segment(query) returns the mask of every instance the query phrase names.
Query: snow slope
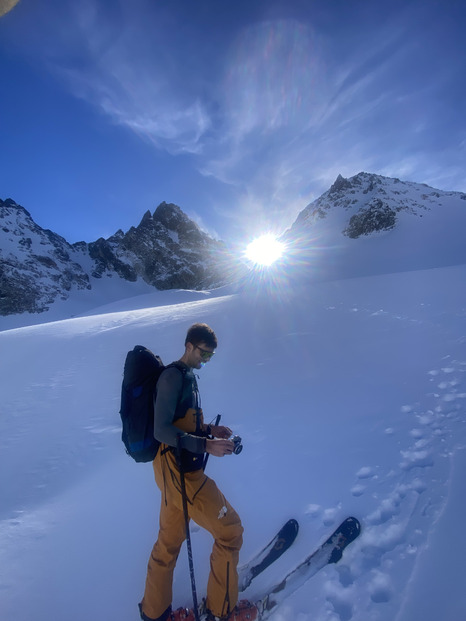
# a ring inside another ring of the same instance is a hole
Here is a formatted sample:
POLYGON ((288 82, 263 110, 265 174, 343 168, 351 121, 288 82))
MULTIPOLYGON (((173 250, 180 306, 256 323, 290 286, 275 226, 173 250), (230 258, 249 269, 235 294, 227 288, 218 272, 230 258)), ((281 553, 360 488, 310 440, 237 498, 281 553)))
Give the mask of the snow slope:
MULTIPOLYGON (((119 436, 119 393, 124 355, 137 343, 146 344, 168 361, 181 355, 185 332, 193 321, 207 321, 216 329, 220 345, 215 359, 199 372, 204 411, 208 420, 219 414, 244 439, 242 455, 210 460, 208 469, 242 517, 245 531, 242 561, 258 549, 288 517, 298 518, 301 527, 296 544, 245 592, 252 599, 281 577, 323 539, 343 517, 352 514, 361 519, 363 535, 347 549, 341 562, 322 571, 275 612, 272 621, 460 621, 466 619, 463 519, 466 502, 463 485, 466 468, 466 265, 437 269, 310 284, 287 291, 271 286, 212 296, 185 293, 181 302, 157 307, 123 303, 119 312, 115 304, 97 314, 0 332, 0 618, 5 621, 137 621, 148 556, 157 533, 159 499, 150 464, 136 464, 125 455, 119 436)), ((210 535, 194 527, 193 552, 199 593, 206 589, 210 535)), ((174 605, 189 605, 191 598, 186 553, 182 550, 175 575, 174 605)))

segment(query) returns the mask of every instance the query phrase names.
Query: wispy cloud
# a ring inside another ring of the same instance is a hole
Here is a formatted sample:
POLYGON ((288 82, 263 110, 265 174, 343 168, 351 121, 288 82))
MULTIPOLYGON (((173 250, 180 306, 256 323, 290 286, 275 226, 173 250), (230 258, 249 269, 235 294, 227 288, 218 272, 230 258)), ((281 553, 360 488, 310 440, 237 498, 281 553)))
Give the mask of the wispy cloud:
MULTIPOLYGON (((41 32, 49 32, 44 53, 51 68, 74 94, 99 109, 112 122, 128 129, 169 155, 193 154, 192 162, 205 177, 213 177, 230 187, 238 203, 215 207, 225 217, 243 218, 249 228, 253 219, 262 225, 269 220, 285 228, 304 205, 326 189, 339 173, 348 176, 364 170, 425 181, 442 178, 436 171, 438 147, 443 129, 439 125, 440 103, 458 75, 459 63, 450 63, 448 72, 441 63, 425 61, 427 35, 417 28, 419 15, 410 5, 381 24, 372 22, 369 29, 346 29, 342 39, 323 37, 310 20, 285 19, 245 22, 229 32, 230 37, 210 43, 216 54, 214 71, 199 50, 212 33, 206 30, 180 28, 180 13, 163 3, 141 0, 113 2, 111 12, 106 3, 93 0, 65 3, 49 0, 57 5, 55 13, 46 15, 47 27, 42 24, 41 32)), ((442 148, 437 170, 457 171, 454 149, 442 148)), ((444 172, 443 178, 452 184, 456 173, 449 178, 444 172)), ((458 144, 465 137, 459 131, 458 144)))
POLYGON ((426 51, 422 44, 427 35, 420 37, 416 30, 418 14, 408 10, 361 36, 349 48, 345 42, 329 51, 329 42, 318 37, 310 25, 305 26, 293 20, 255 24, 244 30, 227 57, 228 65, 222 89, 223 127, 223 143, 210 150, 202 168, 203 173, 237 186, 242 194, 239 210, 249 228, 252 218, 285 223, 309 201, 328 188, 338 174, 350 176, 362 170, 383 173, 388 170, 394 175, 424 182, 439 177, 428 172, 454 162, 454 155, 442 151, 442 162, 434 165, 436 159, 434 127, 438 127, 437 101, 448 89, 440 67, 421 65, 426 51))
POLYGON ((324 191, 339 173, 353 174, 364 168, 368 158, 361 143, 373 142, 371 136, 354 138, 354 130, 385 101, 385 93, 378 92, 364 99, 371 89, 376 75, 376 69, 359 71, 352 65, 354 78, 350 79, 351 70, 346 68, 347 80, 335 80, 335 67, 329 67, 325 60, 324 46, 312 29, 293 20, 255 24, 242 32, 227 58, 227 70, 222 86, 223 140, 206 151, 201 171, 238 187, 240 191, 239 211, 247 229, 251 229, 251 220, 262 227, 267 220, 285 228, 294 216, 320 191, 324 191))
POLYGON ((163 16, 150 15, 145 19, 151 3, 137 0, 129 5, 115 3, 111 12, 105 10, 105 6, 93 0, 81 0, 80 2, 63 5, 52 12, 48 5, 47 22, 40 31, 51 34, 41 51, 51 71, 61 79, 73 94, 101 110, 114 123, 126 127, 154 145, 171 153, 199 153, 202 149, 202 138, 211 125, 210 116, 202 99, 189 85, 189 77, 179 72, 176 45, 171 50, 168 33, 163 30, 163 16))
POLYGON ((170 86, 165 77, 154 75, 150 68, 138 65, 136 73, 121 60, 113 58, 90 71, 84 71, 67 68, 57 68, 56 71, 65 79, 73 93, 96 106, 110 118, 112 122, 130 129, 143 139, 172 154, 187 153, 200 153, 202 149, 202 138, 211 125, 209 116, 202 102, 198 99, 183 102, 170 91, 170 86))

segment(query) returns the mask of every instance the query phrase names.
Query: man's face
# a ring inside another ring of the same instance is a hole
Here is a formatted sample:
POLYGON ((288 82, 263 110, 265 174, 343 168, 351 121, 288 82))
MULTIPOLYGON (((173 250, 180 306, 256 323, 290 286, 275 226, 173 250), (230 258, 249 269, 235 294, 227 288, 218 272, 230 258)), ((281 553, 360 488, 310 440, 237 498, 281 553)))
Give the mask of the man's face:
POLYGON ((199 369, 211 359, 214 354, 215 350, 209 347, 203 342, 195 346, 193 343, 188 343, 189 359, 189 366, 193 368, 199 369))

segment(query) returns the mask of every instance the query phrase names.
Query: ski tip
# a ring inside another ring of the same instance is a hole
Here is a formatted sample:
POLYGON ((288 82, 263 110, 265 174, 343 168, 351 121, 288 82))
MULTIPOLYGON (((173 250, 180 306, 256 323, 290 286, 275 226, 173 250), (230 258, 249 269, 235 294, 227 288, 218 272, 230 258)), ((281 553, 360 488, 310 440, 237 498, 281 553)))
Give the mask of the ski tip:
POLYGON ((343 550, 360 535, 361 525, 358 519, 354 517, 347 517, 341 524, 327 541, 326 543, 330 544, 333 548, 328 561, 329 564, 336 563, 342 558, 343 550))
POLYGON ((334 533, 337 534, 342 538, 338 547, 343 550, 347 545, 353 541, 360 535, 361 529, 361 525, 358 519, 352 516, 345 519, 334 533))
POLYGON ((344 522, 345 527, 351 532, 355 539, 360 533, 361 529, 361 525, 359 521, 356 517, 351 516, 347 518, 344 522))
POLYGON ((299 525, 296 519, 292 518, 287 521, 281 528, 277 536, 291 542, 296 538, 299 529, 299 525))

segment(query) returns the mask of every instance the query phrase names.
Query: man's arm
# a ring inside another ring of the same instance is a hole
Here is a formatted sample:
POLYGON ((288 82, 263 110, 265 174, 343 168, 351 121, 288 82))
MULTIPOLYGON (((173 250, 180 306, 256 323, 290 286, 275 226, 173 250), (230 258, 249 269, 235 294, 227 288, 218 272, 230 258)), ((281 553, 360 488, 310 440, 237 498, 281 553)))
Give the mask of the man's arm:
POLYGON ((203 431, 214 438, 218 438, 227 439, 231 437, 233 433, 231 429, 227 427, 208 424, 203 424, 203 431))
POLYGON ((177 446, 178 437, 181 433, 181 448, 182 448, 194 453, 204 453, 206 450, 206 442, 205 438, 200 437, 185 433, 173 424, 175 413, 183 383, 183 375, 181 371, 174 367, 170 367, 161 374, 157 384, 157 395, 154 408, 154 436, 157 440, 173 447, 177 446))

